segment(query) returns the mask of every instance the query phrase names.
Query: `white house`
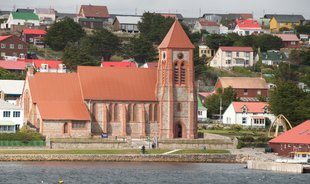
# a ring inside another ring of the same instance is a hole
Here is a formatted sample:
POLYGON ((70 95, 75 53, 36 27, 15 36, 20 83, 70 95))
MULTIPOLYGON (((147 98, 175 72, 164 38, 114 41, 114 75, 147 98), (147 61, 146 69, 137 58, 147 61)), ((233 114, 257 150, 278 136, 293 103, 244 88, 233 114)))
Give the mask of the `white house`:
POLYGON ((22 25, 35 26, 39 26, 39 16, 34 13, 15 12, 14 12, 11 12, 8 19, 5 23, 1 25, 1 28, 10 28, 15 25, 22 25))
POLYGON ((264 33, 264 31, 261 27, 257 20, 236 20, 236 25, 234 30, 233 31, 233 32, 239 34, 237 35, 244 36, 254 34, 264 33))
POLYGON ((253 66, 254 62, 253 49, 250 47, 238 47, 226 46, 222 46, 221 48, 220 46, 214 57, 211 61, 210 64, 211 67, 225 68, 236 67, 234 66, 243 67, 248 67, 253 66))
POLYGON ((220 24, 219 30, 219 34, 228 34, 228 27, 224 26, 225 25, 220 24))
POLYGON ((24 85, 24 80, 0 80, 0 99, 4 100, 14 105, 19 104, 17 103, 22 93, 24 85))
POLYGON ((271 123, 275 120, 275 116, 269 111, 269 104, 265 102, 232 102, 226 110, 223 115, 223 124, 228 125, 232 125, 237 124, 246 127, 256 127, 265 128, 266 122, 268 119, 271 123))
POLYGON ((22 108, 16 106, 9 103, 5 101, 0 99, 0 133, 6 132, 9 133, 13 133, 17 130, 23 126, 23 118, 24 112, 22 108))
POLYGON ((56 11, 54 9, 48 8, 36 8, 34 11, 34 13, 38 15, 39 19, 41 25, 48 25, 54 23, 56 19, 56 11))
POLYGON ((205 31, 206 31, 211 34, 219 34, 220 32, 220 25, 216 22, 215 22, 201 19, 196 22, 194 27, 193 32, 200 32, 204 30, 205 31))

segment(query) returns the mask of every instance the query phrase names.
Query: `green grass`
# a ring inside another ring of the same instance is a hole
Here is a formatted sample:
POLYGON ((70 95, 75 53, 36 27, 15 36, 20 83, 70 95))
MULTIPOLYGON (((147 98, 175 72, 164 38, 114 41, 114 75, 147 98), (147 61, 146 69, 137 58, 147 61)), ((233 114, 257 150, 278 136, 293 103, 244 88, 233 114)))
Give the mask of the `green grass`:
POLYGON ((200 128, 199 132, 205 133, 204 132, 210 133, 217 134, 225 136, 233 137, 238 136, 250 135, 255 136, 261 136, 266 135, 266 132, 262 131, 245 130, 236 131, 232 130, 211 130, 209 129, 205 130, 201 130, 200 128))
POLYGON ((180 140, 174 139, 176 140, 160 140, 159 143, 168 144, 230 144, 232 143, 224 142, 226 141, 214 140, 207 140, 203 139, 189 140, 180 140))
POLYGON ((180 150, 176 152, 172 153, 173 154, 228 154, 231 153, 227 150, 214 150, 204 149, 206 150, 202 149, 188 149, 184 150, 180 150))
MULTIPOLYGON (((116 150, 0 150, 0 154, 140 154, 140 149, 118 149, 116 150)), ((165 149, 146 149, 146 154, 159 154, 164 153, 169 151, 171 150, 165 149)))

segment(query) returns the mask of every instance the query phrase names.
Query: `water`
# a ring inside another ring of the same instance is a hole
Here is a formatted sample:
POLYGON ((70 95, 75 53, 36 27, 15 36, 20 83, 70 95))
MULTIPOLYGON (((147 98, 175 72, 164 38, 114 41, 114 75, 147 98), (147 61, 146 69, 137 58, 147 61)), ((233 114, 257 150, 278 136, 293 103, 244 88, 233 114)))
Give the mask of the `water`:
POLYGON ((61 178, 65 184, 71 183, 74 184, 85 184, 106 183, 110 184, 127 183, 161 183, 165 184, 182 183, 204 183, 217 184, 221 183, 238 184, 248 183, 251 184, 262 184, 266 183, 271 184, 296 184, 300 183, 305 184, 310 184, 310 174, 289 174, 250 170, 244 169, 244 165, 240 164, 217 164, 195 163, 166 163, 128 162, 124 163, 120 162, 0 162, 0 183, 10 184, 23 183, 21 184, 57 183, 61 178))

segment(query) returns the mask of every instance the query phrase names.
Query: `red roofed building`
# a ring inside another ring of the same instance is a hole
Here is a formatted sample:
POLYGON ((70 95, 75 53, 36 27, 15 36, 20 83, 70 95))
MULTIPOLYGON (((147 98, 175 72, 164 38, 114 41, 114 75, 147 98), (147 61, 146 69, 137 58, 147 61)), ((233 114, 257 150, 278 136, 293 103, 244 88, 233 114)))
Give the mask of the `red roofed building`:
POLYGON ((81 5, 78 17, 78 21, 81 26, 84 27, 94 29, 101 28, 105 28, 107 25, 108 27, 108 20, 110 16, 108 10, 106 6, 87 5, 81 5))
POLYGON ((6 56, 10 56, 23 58, 26 56, 28 49, 28 44, 17 37, 13 35, 8 35, 10 36, 0 36, 0 59, 4 59, 6 56))
POLYGON ((216 92, 219 88, 224 89, 230 87, 232 87, 236 93, 236 97, 243 101, 258 101, 257 97, 261 95, 262 96, 266 98, 268 97, 268 86, 265 80, 266 79, 254 77, 219 77, 215 85, 215 90, 216 92))
POLYGON ((19 61, 10 61, 0 60, 0 68, 2 68, 12 72, 21 73, 22 73, 26 70, 27 66, 27 63, 19 61))
POLYGON ((251 35, 252 34, 257 34, 264 33, 264 31, 261 27, 257 20, 236 20, 236 24, 235 28, 233 32, 236 33, 241 36, 251 35))
POLYGON ((106 133, 110 136, 139 138, 154 137, 161 139, 183 138, 192 139, 197 137, 197 107, 196 94, 194 89, 193 46, 179 22, 175 21, 168 33, 159 47, 159 57, 158 68, 100 67, 93 67, 79 66, 76 73, 38 73, 34 75, 28 74, 26 80, 21 103, 24 108, 25 120, 39 129, 42 134, 52 137, 87 137, 98 134, 106 133))
POLYGON ((220 26, 217 22, 205 20, 206 19, 201 19, 199 20, 195 23, 194 30, 195 31, 201 32, 202 30, 206 31, 211 34, 219 34, 220 32, 220 26))
POLYGON ((120 61, 122 62, 112 61, 104 61, 102 62, 101 63, 101 67, 126 67, 133 68, 137 68, 137 64, 134 62, 120 61))
POLYGON ((21 40, 22 40, 27 43, 30 44, 41 46, 45 46, 44 45, 43 39, 46 34, 46 32, 45 30, 37 29, 23 29, 22 33, 21 34, 21 38, 20 36, 21 40))
POLYGON ((277 153, 281 156, 292 156, 293 151, 294 152, 310 152, 310 120, 308 120, 288 131, 283 133, 275 138, 269 141, 269 144, 273 151, 273 152, 277 153))
POLYGON ((62 61, 56 60, 46 60, 28 59, 22 59, 24 60, 19 60, 27 63, 31 63, 38 73, 39 72, 45 72, 60 73, 64 73, 66 72, 66 68, 62 61))
POLYGON ((299 43, 300 39, 294 34, 273 34, 276 36, 282 39, 284 48, 300 48, 300 44, 299 43))
POLYGON ((237 66, 238 67, 248 67, 253 66, 254 62, 253 49, 250 47, 242 47, 224 46, 220 46, 213 58, 210 62, 210 66, 212 67, 223 68, 229 68, 237 66))
POLYGON ((269 111, 269 104, 265 102, 232 102, 226 110, 223 115, 223 124, 232 125, 237 124, 246 127, 256 127, 265 128, 266 120, 272 122, 275 120, 275 116, 269 111))

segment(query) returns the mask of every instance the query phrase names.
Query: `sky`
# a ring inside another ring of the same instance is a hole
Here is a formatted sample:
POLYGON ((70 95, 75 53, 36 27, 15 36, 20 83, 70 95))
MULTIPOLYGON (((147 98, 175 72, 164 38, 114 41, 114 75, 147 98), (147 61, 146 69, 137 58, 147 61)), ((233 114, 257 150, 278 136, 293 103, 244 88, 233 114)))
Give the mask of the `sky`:
POLYGON ((254 13, 254 18, 258 18, 265 14, 302 14, 306 19, 310 19, 310 0, 0 0, 0 10, 12 10, 13 7, 20 8, 47 8, 51 7, 62 13, 76 13, 79 9, 80 5, 85 4, 100 5, 104 5, 108 7, 109 13, 120 14, 141 14, 145 11, 167 13, 180 13, 185 17, 198 17, 205 13, 254 13))

